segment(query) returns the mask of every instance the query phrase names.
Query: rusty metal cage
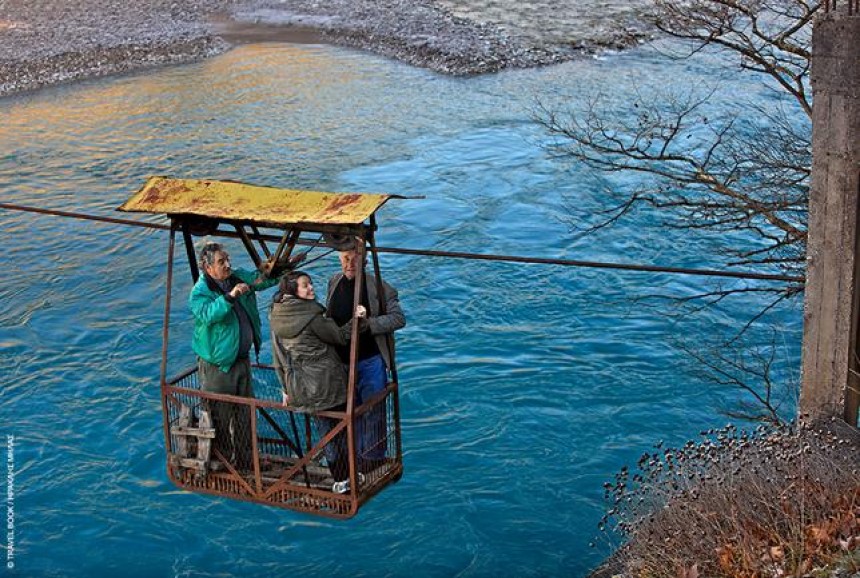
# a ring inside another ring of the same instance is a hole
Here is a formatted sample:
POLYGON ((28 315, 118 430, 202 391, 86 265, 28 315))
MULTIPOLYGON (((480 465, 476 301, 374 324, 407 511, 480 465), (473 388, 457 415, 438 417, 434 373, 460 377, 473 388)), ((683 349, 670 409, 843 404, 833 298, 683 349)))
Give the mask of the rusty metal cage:
POLYGON ((398 456, 399 432, 395 426, 394 383, 390 384, 383 394, 356 409, 351 419, 347 412, 320 412, 313 415, 295 411, 281 402, 281 387, 271 366, 255 364, 252 368, 254 397, 248 398, 220 395, 200 391, 196 366, 168 381, 162 392, 167 426, 168 474, 173 483, 188 490, 225 496, 337 518, 352 517, 360 505, 402 474, 402 463, 398 456), (380 429, 371 428, 374 444, 367 446, 383 449, 384 458, 369 460, 358 454, 352 461, 359 465, 355 477, 358 481, 356 493, 336 494, 331 491, 334 480, 329 456, 335 451, 345 451, 348 432, 374 413, 383 415, 380 429), (323 424, 323 419, 332 423, 331 429, 323 424), (212 419, 215 413, 220 413, 223 419, 212 419))
MULTIPOLYGON (((344 194, 261 187, 227 181, 195 180, 153 177, 118 210, 166 214, 171 222, 168 256, 161 371, 161 392, 169 479, 182 489, 275 506, 335 518, 354 516, 362 504, 403 474, 398 387, 392 335, 386 336, 391 375, 385 388, 358 407, 355 402, 358 323, 352 324, 347 402, 345 411, 321 411, 310 414, 296 410, 282 396, 282 389, 273 366, 252 364, 252 396, 246 397, 218 394, 201 389, 196 365, 169 380, 166 374, 174 256, 177 234, 181 232, 192 277, 196 281, 199 276, 192 237, 205 235, 239 238, 261 275, 276 277, 305 233, 328 235, 333 239, 354 238, 362 265, 356 275, 355 303, 359 302, 359 289, 365 281, 366 254, 371 255, 376 284, 382 285, 374 237, 376 212, 392 195, 344 194), (272 253, 266 242, 277 242, 277 249, 272 253), (276 230, 279 234, 261 232, 261 228, 276 230), (265 258, 257 251, 256 241, 265 258)), ((386 310, 380 296, 380 312, 386 310)), ((334 251, 337 240, 328 243, 334 251)))

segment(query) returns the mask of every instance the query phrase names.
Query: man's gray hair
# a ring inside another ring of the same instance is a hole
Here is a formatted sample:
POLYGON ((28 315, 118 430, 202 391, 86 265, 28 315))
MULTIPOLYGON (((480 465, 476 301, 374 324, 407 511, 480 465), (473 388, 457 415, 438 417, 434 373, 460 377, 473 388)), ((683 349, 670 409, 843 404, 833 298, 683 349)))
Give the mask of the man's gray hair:
POLYGON ((199 266, 202 270, 213 264, 215 259, 215 255, 220 252, 226 252, 220 243, 210 241, 205 243, 200 251, 199 258, 199 266))

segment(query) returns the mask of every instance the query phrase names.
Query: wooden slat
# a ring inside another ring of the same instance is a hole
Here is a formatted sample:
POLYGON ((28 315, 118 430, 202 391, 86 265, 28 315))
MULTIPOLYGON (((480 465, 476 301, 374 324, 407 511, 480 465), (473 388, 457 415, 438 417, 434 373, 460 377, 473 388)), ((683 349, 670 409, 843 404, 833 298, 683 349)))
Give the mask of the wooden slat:
POLYGON ((172 435, 183 436, 191 436, 199 438, 205 438, 214 439, 215 435, 214 428, 187 427, 179 426, 173 426, 170 431, 172 435))

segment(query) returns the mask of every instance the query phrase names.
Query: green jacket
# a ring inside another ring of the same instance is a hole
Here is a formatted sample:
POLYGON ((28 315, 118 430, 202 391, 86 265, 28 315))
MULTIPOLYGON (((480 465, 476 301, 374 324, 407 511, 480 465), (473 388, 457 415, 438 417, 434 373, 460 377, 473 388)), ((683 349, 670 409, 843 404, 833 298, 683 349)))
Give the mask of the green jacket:
POLYGON ((214 281, 205 274, 201 275, 192 289, 189 299, 189 306, 194 319, 194 327, 191 347, 198 356, 208 362, 218 366, 221 371, 228 372, 237 359, 240 339, 240 331, 238 315, 233 308, 237 306, 242 306, 247 313, 252 325, 255 350, 259 352, 261 341, 261 322, 257 306, 256 292, 277 284, 278 279, 267 279, 258 284, 254 284, 259 273, 245 270, 233 270, 232 275, 234 282, 243 282, 251 286, 251 291, 232 300, 224 294, 214 281))
POLYGON ((346 402, 347 372, 333 346, 346 344, 351 330, 351 322, 340 328, 333 320, 323 316, 325 309, 316 300, 307 300, 288 295, 273 304, 270 315, 270 326, 272 335, 273 359, 277 375, 289 397, 289 404, 301 411, 312 412, 331 408, 346 402))

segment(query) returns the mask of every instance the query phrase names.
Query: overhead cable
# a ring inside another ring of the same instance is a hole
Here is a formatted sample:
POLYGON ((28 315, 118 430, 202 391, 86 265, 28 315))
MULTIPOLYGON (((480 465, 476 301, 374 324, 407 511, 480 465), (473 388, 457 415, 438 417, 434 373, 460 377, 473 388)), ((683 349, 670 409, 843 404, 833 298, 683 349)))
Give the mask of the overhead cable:
MULTIPOLYGON (((565 259, 475 253, 387 247, 380 247, 376 250, 381 253, 400 254, 435 257, 508 262, 622 270, 644 272, 654 272, 676 274, 785 282, 799 284, 805 284, 805 277, 773 274, 707 269, 672 267, 653 265, 618 263, 565 259)), ((134 220, 86 214, 74 212, 3 203, 0 203, 0 209, 12 210, 72 218, 169 231, 170 225, 134 220)), ((251 234, 249 238, 278 241, 279 237, 273 235, 251 234)), ((238 233, 218 230, 217 234, 229 237, 238 237, 238 233)))

